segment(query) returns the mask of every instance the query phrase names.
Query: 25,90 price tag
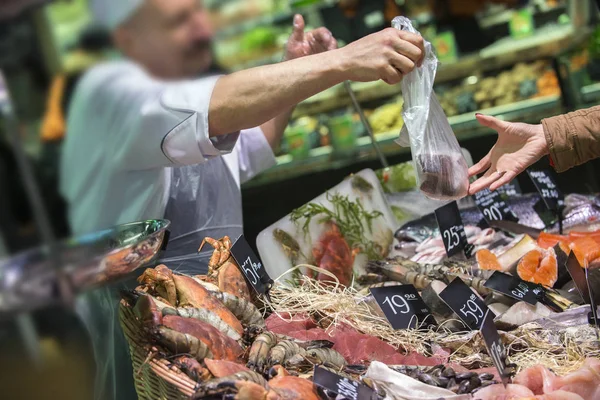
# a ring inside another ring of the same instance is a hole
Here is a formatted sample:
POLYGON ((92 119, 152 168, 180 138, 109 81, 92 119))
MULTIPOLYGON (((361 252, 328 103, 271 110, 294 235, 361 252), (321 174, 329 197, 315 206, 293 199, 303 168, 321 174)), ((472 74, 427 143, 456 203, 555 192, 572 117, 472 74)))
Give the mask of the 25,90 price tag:
POLYGON ((406 329, 415 328, 423 323, 436 325, 436 323, 429 308, 423 301, 416 288, 412 285, 400 285, 378 288, 370 288, 371 293, 384 313, 393 329, 406 329))
POLYGON ((456 202, 452 202, 447 205, 440 208, 435 211, 436 218, 448 257, 451 257, 465 250, 469 246, 467 240, 462 219, 456 202))
POLYGON ((234 244, 231 249, 231 253, 236 262, 246 279, 257 292, 261 294, 266 294, 272 286, 273 282, 257 256, 253 251, 243 235, 241 235, 234 244))

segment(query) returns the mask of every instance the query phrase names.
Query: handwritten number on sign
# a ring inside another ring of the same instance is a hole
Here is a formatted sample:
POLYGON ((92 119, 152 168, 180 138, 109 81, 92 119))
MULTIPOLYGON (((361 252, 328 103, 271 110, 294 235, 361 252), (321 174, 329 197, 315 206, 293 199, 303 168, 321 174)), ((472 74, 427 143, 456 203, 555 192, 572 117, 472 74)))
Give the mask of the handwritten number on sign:
POLYGON ((491 221, 494 220, 498 221, 503 220, 503 218, 502 214, 499 209, 495 206, 490 207, 483 210, 484 215, 487 219, 491 221))
POLYGON ((246 261, 243 263, 242 268, 253 285, 256 285, 260 279, 257 273, 250 257, 248 257, 246 261))
POLYGON ((460 238, 457 227, 453 227, 448 230, 445 230, 443 233, 444 240, 445 240, 448 246, 448 251, 450 251, 460 244, 460 238))
POLYGON ((459 311, 466 317, 470 316, 474 319, 476 324, 479 325, 482 320, 484 313, 482 309, 476 303, 473 298, 474 294, 471 299, 467 301, 465 305, 459 311))
MULTIPOLYGON (((410 307, 407 302, 406 299, 399 295, 396 295, 391 297, 387 297, 383 302, 384 304, 388 304, 396 316, 398 313, 405 314, 410 313, 410 307)), ((416 297, 413 295, 406 295, 407 297, 410 296, 416 297)))

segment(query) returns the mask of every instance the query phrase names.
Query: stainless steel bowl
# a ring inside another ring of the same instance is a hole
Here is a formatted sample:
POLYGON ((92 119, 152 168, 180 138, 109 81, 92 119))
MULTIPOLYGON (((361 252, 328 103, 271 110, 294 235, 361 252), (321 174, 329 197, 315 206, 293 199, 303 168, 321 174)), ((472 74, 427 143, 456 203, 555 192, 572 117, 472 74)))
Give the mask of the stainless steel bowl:
POLYGON ((166 220, 149 220, 119 226, 106 230, 76 238, 66 240, 57 244, 53 250, 46 246, 27 251, 6 260, 0 260, 0 316, 33 310, 61 303, 61 288, 66 288, 74 295, 93 288, 114 282, 126 277, 135 270, 152 262, 161 249, 165 238, 165 234, 170 222, 166 220))

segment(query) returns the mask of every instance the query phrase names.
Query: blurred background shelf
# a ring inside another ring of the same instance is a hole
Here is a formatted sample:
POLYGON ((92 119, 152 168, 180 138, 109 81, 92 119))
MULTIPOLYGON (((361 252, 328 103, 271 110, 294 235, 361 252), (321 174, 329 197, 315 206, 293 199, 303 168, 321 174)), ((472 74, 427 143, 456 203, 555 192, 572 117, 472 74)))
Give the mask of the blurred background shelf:
MULTIPOLYGON (((364 136, 357 139, 355 152, 343 154, 337 154, 332 146, 323 146, 311 150, 307 158, 298 160, 289 155, 284 155, 277 158, 277 165, 246 184, 243 188, 251 188, 297 177, 302 175, 343 168, 360 161, 370 160, 376 160, 377 156, 373 148, 369 136, 364 136)), ((561 98, 558 94, 539 98, 525 100, 505 105, 477 111, 487 115, 492 115, 507 121, 530 121, 560 112, 561 108, 561 98)), ((496 133, 479 125, 476 120, 475 113, 469 113, 448 118, 451 126, 460 141, 470 140, 481 136, 492 135, 496 133)), ((395 143, 399 136, 399 131, 379 133, 376 137, 381 148, 387 156, 391 156, 409 153, 410 149, 401 147, 395 143)))

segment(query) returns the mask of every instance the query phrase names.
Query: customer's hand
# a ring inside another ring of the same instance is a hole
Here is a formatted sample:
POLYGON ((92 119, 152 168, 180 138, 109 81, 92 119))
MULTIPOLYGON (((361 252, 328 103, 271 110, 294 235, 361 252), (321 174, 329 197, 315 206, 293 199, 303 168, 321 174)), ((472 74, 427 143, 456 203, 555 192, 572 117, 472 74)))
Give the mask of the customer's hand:
POLYGON ((375 81, 380 79, 389 84, 398 84, 404 76, 422 63, 424 55, 424 44, 423 39, 420 35, 392 28, 388 28, 380 32, 365 37, 339 50, 341 56, 342 70, 348 80, 363 82, 375 81))
POLYGON ((297 13, 294 18, 294 24, 293 31, 287 43, 284 57, 284 61, 294 59, 335 49, 337 48, 337 41, 329 30, 323 27, 305 33, 305 23, 303 17, 297 13))
POLYGON ((489 187, 492 191, 508 183, 530 166, 549 153, 548 147, 542 125, 532 125, 521 123, 512 123, 503 121, 493 117, 478 114, 477 118, 480 124, 498 131, 498 140, 490 152, 478 163, 469 169, 469 177, 486 172, 483 176, 470 185, 469 194, 473 194, 489 187))

